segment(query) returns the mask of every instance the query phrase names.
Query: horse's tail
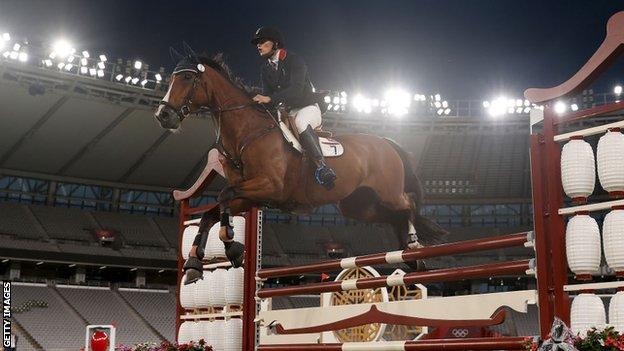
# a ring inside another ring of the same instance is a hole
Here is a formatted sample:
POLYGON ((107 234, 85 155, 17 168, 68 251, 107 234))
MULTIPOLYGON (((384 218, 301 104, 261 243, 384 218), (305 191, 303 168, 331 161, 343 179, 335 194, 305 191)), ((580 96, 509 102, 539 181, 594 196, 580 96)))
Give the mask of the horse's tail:
POLYGON ((389 143, 397 152, 403 164, 405 177, 404 184, 404 190, 412 200, 413 208, 412 217, 415 223, 413 223, 420 241, 425 244, 434 244, 442 242, 443 238, 449 233, 432 220, 421 215, 420 211, 424 201, 424 193, 422 183, 415 171, 409 153, 403 149, 400 145, 391 139, 385 138, 389 143))

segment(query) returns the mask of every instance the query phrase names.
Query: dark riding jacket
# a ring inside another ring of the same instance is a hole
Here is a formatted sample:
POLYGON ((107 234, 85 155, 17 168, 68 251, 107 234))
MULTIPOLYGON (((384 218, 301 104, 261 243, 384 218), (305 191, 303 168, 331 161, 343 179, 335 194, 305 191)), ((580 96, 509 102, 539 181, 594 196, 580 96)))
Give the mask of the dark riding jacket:
POLYGON ((282 104, 289 108, 301 108, 318 102, 318 96, 314 94, 313 87, 307 67, 303 59, 299 56, 292 52, 281 49, 276 70, 268 59, 261 68, 262 88, 262 95, 271 97, 271 103, 275 105, 282 104))

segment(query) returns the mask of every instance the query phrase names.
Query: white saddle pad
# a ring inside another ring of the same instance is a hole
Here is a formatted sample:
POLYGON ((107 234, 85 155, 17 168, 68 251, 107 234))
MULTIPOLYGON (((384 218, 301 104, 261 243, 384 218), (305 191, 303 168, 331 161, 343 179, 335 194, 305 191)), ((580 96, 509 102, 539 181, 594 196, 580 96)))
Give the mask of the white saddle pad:
MULTIPOLYGON (((319 140, 322 152, 324 157, 336 157, 341 156, 344 152, 344 148, 342 144, 335 139, 320 137, 319 140)), ((283 122, 280 122, 280 128, 284 137, 289 144, 294 148, 301 153, 304 151, 300 143, 293 134, 287 127, 283 122)))

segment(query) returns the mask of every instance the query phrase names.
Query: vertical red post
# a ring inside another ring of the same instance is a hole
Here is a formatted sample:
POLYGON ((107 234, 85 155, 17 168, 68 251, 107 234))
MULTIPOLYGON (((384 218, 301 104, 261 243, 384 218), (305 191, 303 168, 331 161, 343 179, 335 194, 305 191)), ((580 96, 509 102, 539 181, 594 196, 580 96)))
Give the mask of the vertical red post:
POLYGON ((256 344, 256 326, 254 321, 257 312, 256 293, 257 284, 256 279, 256 273, 259 268, 261 256, 259 258, 261 246, 262 232, 261 226, 262 216, 261 211, 256 208, 253 208, 246 213, 245 244, 244 273, 244 288, 243 321, 243 350, 247 351, 251 351, 255 350, 256 344))
POLYGON ((177 253, 178 261, 178 265, 176 292, 176 309, 175 340, 178 341, 178 333, 181 322, 180 317, 184 311, 180 303, 180 284, 183 277, 183 267, 184 261, 182 255, 182 246, 183 234, 185 227, 184 223, 187 218, 187 213, 189 206, 188 198, 180 202, 179 217, 179 230, 178 241, 179 245, 177 253))

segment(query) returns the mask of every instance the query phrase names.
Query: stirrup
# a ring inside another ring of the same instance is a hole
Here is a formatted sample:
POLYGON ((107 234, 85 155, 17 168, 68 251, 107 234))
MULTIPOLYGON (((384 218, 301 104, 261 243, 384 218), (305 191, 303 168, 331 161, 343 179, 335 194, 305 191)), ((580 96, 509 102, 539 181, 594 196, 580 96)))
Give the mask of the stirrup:
POLYGON ((325 187, 326 189, 331 190, 334 186, 334 181, 337 177, 335 171, 331 168, 324 164, 322 164, 315 170, 315 178, 317 183, 325 187))

